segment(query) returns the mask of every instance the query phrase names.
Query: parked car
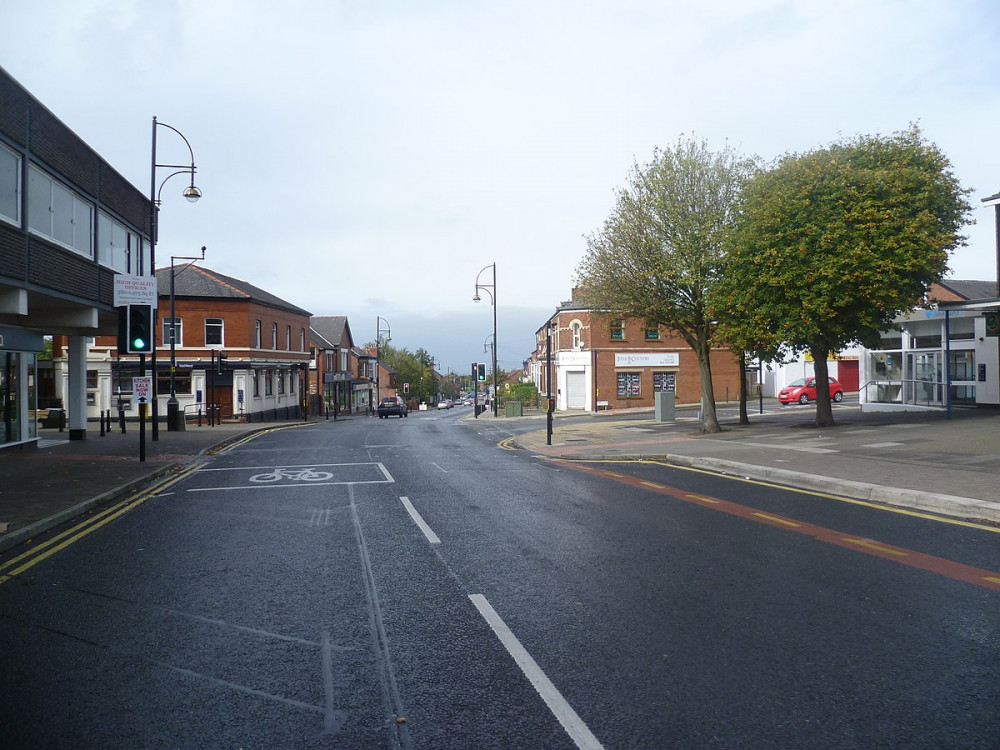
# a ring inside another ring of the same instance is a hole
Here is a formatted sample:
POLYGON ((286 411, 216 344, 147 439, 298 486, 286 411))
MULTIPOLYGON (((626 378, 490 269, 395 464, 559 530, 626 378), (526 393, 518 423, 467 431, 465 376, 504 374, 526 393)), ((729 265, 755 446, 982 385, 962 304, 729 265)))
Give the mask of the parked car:
MULTIPOLYGON (((799 378, 779 391, 778 400, 783 404, 795 403, 806 404, 817 399, 816 377, 799 378)), ((843 388, 837 380, 829 377, 831 400, 840 403, 843 399, 843 388)))
POLYGON ((454 402, 450 399, 445 398, 440 400, 437 405, 437 409, 450 409, 454 407, 454 402))
POLYGON ((406 402, 400 396, 384 397, 377 407, 377 412, 380 419, 393 415, 401 417, 407 417, 408 409, 406 402))

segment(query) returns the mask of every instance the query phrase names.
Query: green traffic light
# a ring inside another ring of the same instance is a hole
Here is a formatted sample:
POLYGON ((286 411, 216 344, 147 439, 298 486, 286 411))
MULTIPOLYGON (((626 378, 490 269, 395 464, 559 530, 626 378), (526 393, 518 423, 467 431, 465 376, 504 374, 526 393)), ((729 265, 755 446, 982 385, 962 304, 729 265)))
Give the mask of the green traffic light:
POLYGON ((138 350, 144 350, 146 347, 145 341, 141 338, 137 338, 133 340, 133 349, 138 350))

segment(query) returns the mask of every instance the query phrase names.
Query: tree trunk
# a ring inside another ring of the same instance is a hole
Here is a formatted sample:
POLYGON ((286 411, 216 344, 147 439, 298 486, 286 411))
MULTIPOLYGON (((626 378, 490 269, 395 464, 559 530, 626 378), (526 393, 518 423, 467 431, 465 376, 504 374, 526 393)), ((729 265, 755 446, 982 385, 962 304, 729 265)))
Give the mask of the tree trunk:
POLYGON ((739 400, 739 425, 750 425, 748 414, 747 405, 748 394, 747 393, 747 375, 746 352, 739 357, 739 373, 740 377, 739 400))
POLYGON ((717 433, 721 431, 717 417, 713 383, 712 383, 710 359, 710 344, 704 341, 699 341, 695 351, 698 357, 700 373, 702 394, 701 401, 701 433, 717 433))
POLYGON ((830 394, 827 358, 829 353, 828 349, 812 348, 810 352, 814 360, 814 374, 816 379, 817 399, 815 424, 819 427, 833 426, 834 422, 830 394))

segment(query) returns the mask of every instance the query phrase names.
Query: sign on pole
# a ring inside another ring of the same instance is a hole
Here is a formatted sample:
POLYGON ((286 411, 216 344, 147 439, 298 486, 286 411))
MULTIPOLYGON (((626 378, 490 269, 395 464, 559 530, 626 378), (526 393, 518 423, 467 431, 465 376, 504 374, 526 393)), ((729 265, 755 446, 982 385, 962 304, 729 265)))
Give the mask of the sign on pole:
POLYGON ((153 309, 157 308, 157 284, 155 276, 136 276, 119 274, 114 277, 114 298, 113 303, 116 308, 130 305, 150 305, 153 309))
POLYGON ((133 378, 133 392, 139 403, 148 403, 152 387, 152 376, 138 376, 133 378))

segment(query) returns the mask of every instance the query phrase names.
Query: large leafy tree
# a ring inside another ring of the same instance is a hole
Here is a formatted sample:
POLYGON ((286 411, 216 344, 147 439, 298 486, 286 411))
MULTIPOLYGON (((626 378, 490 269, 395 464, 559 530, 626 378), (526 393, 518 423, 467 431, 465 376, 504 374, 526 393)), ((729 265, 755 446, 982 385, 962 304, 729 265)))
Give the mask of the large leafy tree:
POLYGON ((719 302, 731 324, 743 327, 744 339, 778 340, 793 350, 811 353, 818 383, 816 425, 833 425, 826 360, 830 354, 855 343, 872 345, 898 315, 920 303, 929 285, 945 274, 949 250, 964 243, 960 230, 968 221, 969 205, 948 160, 935 145, 926 141, 918 127, 888 136, 857 136, 805 154, 785 156, 773 169, 756 175, 744 189, 743 208, 732 243, 719 302))
POLYGON ((711 373, 711 358, 716 326, 709 308, 709 290, 721 277, 728 235, 732 228, 742 186, 755 169, 756 159, 743 157, 729 149, 713 153, 704 141, 681 138, 670 148, 656 149, 649 164, 634 167, 626 187, 619 190, 615 207, 601 229, 587 238, 587 251, 576 275, 585 302, 593 309, 605 311, 612 317, 634 317, 675 330, 695 352, 699 364, 702 401, 702 431, 719 432, 711 373))

